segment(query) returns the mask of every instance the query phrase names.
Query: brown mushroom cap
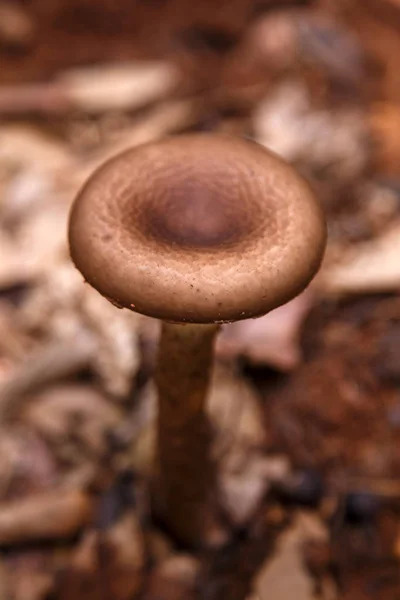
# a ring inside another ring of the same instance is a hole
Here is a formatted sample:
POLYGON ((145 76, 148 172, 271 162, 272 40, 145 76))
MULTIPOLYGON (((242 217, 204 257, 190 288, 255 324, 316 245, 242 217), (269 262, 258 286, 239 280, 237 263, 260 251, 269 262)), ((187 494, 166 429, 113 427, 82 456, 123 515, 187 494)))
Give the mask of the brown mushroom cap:
POLYGON ((115 304, 164 320, 201 323, 230 321, 262 315, 292 298, 308 284, 318 268, 324 251, 326 234, 324 219, 320 208, 307 184, 282 160, 254 142, 213 134, 194 134, 170 138, 131 149, 110 160, 95 172, 78 195, 71 212, 69 237, 71 255, 75 264, 90 284, 115 304))

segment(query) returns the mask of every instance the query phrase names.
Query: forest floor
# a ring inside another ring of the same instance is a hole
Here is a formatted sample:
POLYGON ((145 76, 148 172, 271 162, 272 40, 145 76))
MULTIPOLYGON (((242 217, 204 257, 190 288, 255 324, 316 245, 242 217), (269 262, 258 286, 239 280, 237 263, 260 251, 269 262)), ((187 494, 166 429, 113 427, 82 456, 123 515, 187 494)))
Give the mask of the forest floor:
POLYGON ((0 2, 0 600, 134 600, 244 600, 399 600, 400 592, 400 71, 400 0, 205 0, 194 5, 184 0, 21 0, 0 2), (220 493, 232 538, 223 548, 193 553, 181 547, 150 514, 149 489, 154 453, 155 394, 152 379, 159 324, 149 319, 118 310, 87 286, 70 262, 66 239, 68 211, 77 190, 97 165, 126 147, 188 131, 216 131, 255 139, 284 157, 307 178, 322 202, 327 217, 329 240, 321 271, 304 294, 263 318, 225 326, 218 341, 210 401, 220 493))

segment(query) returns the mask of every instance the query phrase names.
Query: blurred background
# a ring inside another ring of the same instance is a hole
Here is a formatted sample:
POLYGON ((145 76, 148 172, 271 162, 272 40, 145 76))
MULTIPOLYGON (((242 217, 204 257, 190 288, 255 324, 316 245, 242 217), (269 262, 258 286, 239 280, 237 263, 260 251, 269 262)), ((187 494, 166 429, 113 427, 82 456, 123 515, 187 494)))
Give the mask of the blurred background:
POLYGON ((400 0, 127 0, 0 0, 0 600, 92 599, 323 600, 399 600, 400 590, 400 0), (122 149, 165 136, 191 131, 216 131, 252 138, 280 154, 306 177, 322 202, 328 221, 329 243, 321 271, 304 294, 263 318, 225 326, 219 338, 210 401, 219 492, 233 538, 227 547, 194 555, 183 549, 151 517, 148 486, 154 452, 155 393, 152 379, 159 324, 115 308, 85 284, 69 260, 66 233, 69 207, 79 187, 99 164, 122 149))

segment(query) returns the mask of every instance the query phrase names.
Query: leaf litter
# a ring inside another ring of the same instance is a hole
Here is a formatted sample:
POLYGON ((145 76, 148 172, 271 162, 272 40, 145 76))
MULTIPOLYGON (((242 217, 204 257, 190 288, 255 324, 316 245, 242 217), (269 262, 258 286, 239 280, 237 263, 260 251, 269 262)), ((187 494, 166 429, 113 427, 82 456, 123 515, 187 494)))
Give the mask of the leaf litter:
POLYGON ((397 61, 400 14, 396 1, 282 2, 238 0, 215 7, 206 1, 191 11, 182 0, 137 5, 135 38, 129 2, 113 8, 107 0, 81 7, 98 36, 87 36, 73 15, 77 2, 0 3, 0 369, 0 597, 17 599, 76 598, 243 598, 366 599, 366 588, 385 600, 397 599, 399 547, 398 352, 400 319, 398 241, 400 147, 398 143, 400 84, 397 61), (221 506, 233 539, 224 550, 199 555, 184 553, 151 519, 148 498, 154 452, 155 395, 152 381, 157 331, 150 320, 116 309, 86 286, 69 262, 66 235, 69 206, 76 191, 97 165, 124 148, 171 134, 196 130, 213 130, 251 137, 275 150, 300 169, 320 196, 327 213, 330 241, 321 273, 307 292, 266 317, 227 326, 219 339, 210 399, 221 506))

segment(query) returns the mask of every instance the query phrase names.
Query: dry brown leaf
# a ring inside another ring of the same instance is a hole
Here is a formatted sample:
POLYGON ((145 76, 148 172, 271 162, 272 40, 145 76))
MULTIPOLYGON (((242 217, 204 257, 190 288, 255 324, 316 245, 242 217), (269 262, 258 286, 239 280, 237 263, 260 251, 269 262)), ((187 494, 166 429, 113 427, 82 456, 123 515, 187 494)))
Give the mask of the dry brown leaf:
POLYGON ((77 452, 82 452, 82 448, 86 448, 86 451, 99 457, 104 456, 107 449, 107 442, 106 433, 116 428, 122 419, 121 411, 91 386, 76 385, 60 385, 48 388, 35 396, 31 396, 21 412, 21 419, 55 446, 73 445, 77 446, 77 452))
POLYGON ((320 280, 323 291, 330 293, 346 294, 359 293, 374 293, 396 291, 400 290, 400 222, 395 222, 384 233, 370 241, 354 246, 344 253, 339 264, 328 267, 322 272, 320 280))
POLYGON ((33 279, 34 273, 32 272, 31 265, 26 265, 21 254, 21 253, 14 243, 4 233, 0 231, 0 254, 1 258, 0 265, 0 289, 5 289, 27 283, 33 279))
POLYGON ((13 125, 9 124, 0 126, 0 163, 3 169, 7 166, 11 170, 30 169, 34 166, 39 171, 47 173, 52 173, 72 168, 74 162, 73 158, 68 149, 65 145, 48 136, 38 127, 23 125, 13 125))
POLYGON ((72 339, 54 342, 35 350, 26 356, 9 372, 8 377, 3 379, 0 385, 0 413, 3 418, 17 414, 21 405, 25 400, 24 396, 47 383, 75 373, 90 364, 96 347, 94 339, 82 330, 79 335, 72 339))
POLYGON ((290 371, 300 364, 302 358, 300 346, 300 332, 303 321, 313 303, 313 297, 311 292, 307 290, 291 301, 261 318, 236 322, 224 328, 217 340, 216 348, 217 356, 223 359, 228 358, 244 357, 254 364, 268 364, 282 371, 290 371))
POLYGON ((131 387, 140 362, 137 330, 139 319, 134 312, 126 310, 118 310, 108 301, 89 286, 84 284, 81 276, 69 261, 59 262, 41 279, 40 284, 30 295, 20 313, 20 319, 27 329, 39 330, 44 328, 44 334, 60 343, 72 344, 74 339, 89 338, 94 344, 94 350, 89 358, 91 366, 99 376, 106 391, 116 396, 125 397, 131 387), (42 315, 46 315, 45 321, 42 315))
POLYGON ((96 113, 117 110, 135 110, 166 97, 175 89, 179 82, 180 76, 179 72, 175 66, 169 62, 153 61, 121 64, 120 63, 83 68, 66 71, 56 79, 56 84, 60 86, 66 97, 72 105, 86 112, 96 113))
POLYGON ((138 315, 132 311, 116 309, 111 303, 87 285, 80 287, 84 288, 80 308, 75 308, 85 327, 94 333, 98 341, 98 352, 94 355, 93 368, 100 378, 104 389, 109 393, 117 397, 126 398, 132 388, 135 376, 139 368, 140 358, 138 343, 138 328, 140 319, 138 315))
MULTIPOLYGON (((21 324, 17 318, 18 310, 6 301, 0 301, 0 356, 6 357, 13 361, 18 361, 31 349, 34 343, 22 328, 21 324)), ((2 378, 0 376, 0 387, 2 378)))
POLYGON ((28 221, 33 212, 44 208, 44 204, 48 205, 48 197, 55 194, 53 176, 32 164, 25 167, 9 177, 7 182, 4 186, 2 193, 1 208, 0 214, 2 222, 7 226, 11 226, 15 228, 15 224, 24 221, 28 221))
POLYGON ((312 107, 312 99, 303 82, 286 80, 274 92, 269 94, 255 109, 253 119, 256 140, 277 153, 290 162, 306 164, 308 168, 346 181, 359 175, 366 164, 368 158, 367 129, 364 116, 359 108, 343 108, 335 110, 318 110, 312 107))
POLYGON ((237 444, 256 449, 264 448, 266 437, 260 401, 253 386, 231 368, 215 365, 209 391, 207 407, 213 427, 216 431, 219 439, 215 441, 215 453, 223 451, 225 447, 237 444))
MULTIPOLYGON (((51 206, 45 205, 29 218, 24 218, 20 226, 13 236, 0 235, 0 249, 3 260, 0 269, 0 287, 6 288, 18 284, 31 284, 49 271, 57 267, 57 263, 65 254, 65 234, 67 218, 67 206, 54 204, 51 206)), ((11 214, 7 213, 4 218, 8 218, 11 214)), ((13 216, 17 216, 17 210, 13 216)))
POLYGON ((232 449, 220 465, 218 473, 219 489, 222 505, 231 522, 234 527, 243 527, 247 525, 256 512, 269 489, 272 482, 284 479, 290 468, 289 461, 283 456, 269 457, 260 452, 244 453, 243 449, 232 449))
POLYGON ((165 61, 143 61, 135 63, 125 63, 105 64, 89 67, 83 67, 67 70, 50 82, 45 82, 14 84, 0 86, 0 113, 4 115, 15 115, 27 113, 35 113, 48 115, 59 115, 76 111, 97 115, 104 112, 121 111, 134 111, 166 98, 178 87, 180 74, 176 66, 165 61))
POLYGON ((216 366, 214 372, 209 394, 208 409, 212 426, 214 431, 213 454, 218 464, 218 482, 222 505, 235 526, 241 527, 251 518, 269 487, 270 481, 288 467, 287 462, 265 456, 266 433, 259 400, 252 386, 244 379, 236 375, 232 370, 216 366))
POLYGON ((85 493, 75 490, 58 489, 31 495, 23 499, 1 504, 0 509, 0 545, 5 546, 41 540, 52 540, 70 538, 91 521, 93 510, 93 500, 85 493))
POLYGON ((19 250, 21 263, 28 269, 31 274, 31 278, 38 278, 49 271, 57 268, 57 263, 61 260, 65 260, 66 230, 66 226, 68 215, 68 206, 61 204, 53 204, 51 207, 45 204, 42 209, 35 214, 32 218, 25 220, 15 237, 15 244, 19 250))
POLYGON ((290 528, 284 532, 278 542, 274 557, 268 558, 266 563, 261 569, 254 582, 252 595, 249 599, 267 600, 270 598, 274 600, 315 600, 314 587, 311 577, 306 571, 303 563, 302 550, 303 545, 311 539, 322 539, 328 534, 317 517, 299 513, 290 528))

